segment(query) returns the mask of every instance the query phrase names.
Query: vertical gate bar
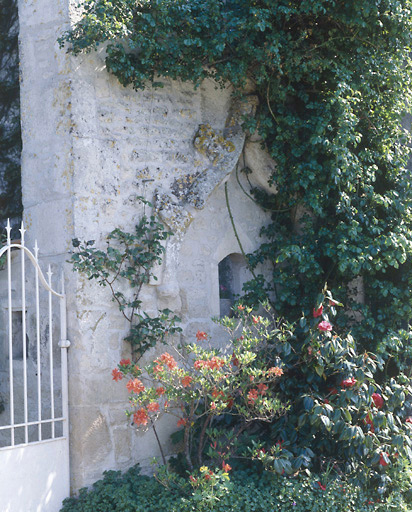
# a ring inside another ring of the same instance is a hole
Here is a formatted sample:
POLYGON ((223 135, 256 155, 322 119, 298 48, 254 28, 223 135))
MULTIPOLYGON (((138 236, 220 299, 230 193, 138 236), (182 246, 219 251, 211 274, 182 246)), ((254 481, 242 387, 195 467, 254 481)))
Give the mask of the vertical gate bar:
MULTIPOLYGON (((26 334, 26 319, 25 276, 25 251, 21 249, 21 283, 22 305, 22 332, 23 354, 23 379, 24 395, 23 399, 24 409, 25 437, 25 443, 28 443, 28 414, 27 391, 27 357, 26 334)), ((25 231, 23 222, 21 222, 21 226, 20 230, 21 236, 21 244, 24 248, 24 235, 25 231)))
POLYGON ((12 297, 11 266, 11 238, 10 234, 11 230, 9 218, 6 225, 7 238, 7 246, 9 246, 7 253, 8 281, 8 313, 9 335, 9 374, 10 396, 10 415, 11 437, 11 446, 14 446, 15 442, 14 421, 14 393, 13 370, 12 326, 12 297))
MULTIPOLYGON (((53 358, 53 345, 52 326, 53 328, 52 319, 52 294, 49 290, 48 294, 49 296, 49 357, 50 369, 49 367, 50 375, 50 395, 51 401, 52 437, 54 440, 55 436, 55 422, 54 397, 54 393, 53 358)), ((51 278, 52 274, 50 264, 49 264, 47 273, 48 277, 48 283, 50 288, 52 288, 51 283, 51 278)))
POLYGON ((42 418, 42 413, 41 406, 42 408, 41 391, 41 363, 40 340, 40 323, 39 300, 39 281, 38 258, 39 249, 38 247, 37 240, 35 240, 34 253, 37 265, 35 265, 35 290, 36 312, 36 341, 37 363, 37 386, 38 408, 38 440, 41 441, 42 439, 42 426, 41 422, 42 418))
POLYGON ((63 435, 68 441, 69 435, 69 429, 68 418, 69 414, 68 407, 68 379, 67 356, 67 349, 69 348, 70 344, 67 338, 67 318, 66 299, 64 283, 64 276, 62 271, 61 278, 61 293, 63 296, 60 300, 60 341, 59 345, 61 349, 61 370, 62 392, 62 405, 63 427, 63 435))

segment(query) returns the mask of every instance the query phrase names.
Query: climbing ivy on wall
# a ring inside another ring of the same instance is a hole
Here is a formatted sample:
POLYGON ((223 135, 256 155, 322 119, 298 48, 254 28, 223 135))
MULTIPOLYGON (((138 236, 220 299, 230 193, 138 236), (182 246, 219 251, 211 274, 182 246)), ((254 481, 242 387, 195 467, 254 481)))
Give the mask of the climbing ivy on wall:
POLYGON ((409 135, 401 123, 411 104, 411 72, 412 4, 410 0, 231 0, 157 0, 136 2, 132 0, 86 0, 82 19, 59 41, 75 55, 92 50, 105 43, 107 69, 125 86, 141 89, 160 76, 192 82, 197 87, 205 77, 212 77, 222 86, 232 85, 234 96, 245 97, 247 81, 260 101, 256 116, 245 119, 244 129, 260 135, 263 144, 277 165, 269 181, 273 188, 272 194, 254 188, 255 199, 272 212, 270 225, 262 229, 262 245, 249 259, 251 266, 266 261, 271 263, 272 279, 268 281, 259 276, 246 287, 250 301, 263 292, 275 292, 278 312, 290 320, 297 319, 303 307, 308 314, 326 281, 338 299, 350 307, 344 321, 353 328, 365 345, 380 343, 392 332, 407 327, 412 311, 412 230, 410 173, 407 168, 409 135))
POLYGON ((0 219, 20 217, 22 212, 20 159, 21 147, 20 114, 19 87, 18 29, 17 0, 0 0, 0 219))

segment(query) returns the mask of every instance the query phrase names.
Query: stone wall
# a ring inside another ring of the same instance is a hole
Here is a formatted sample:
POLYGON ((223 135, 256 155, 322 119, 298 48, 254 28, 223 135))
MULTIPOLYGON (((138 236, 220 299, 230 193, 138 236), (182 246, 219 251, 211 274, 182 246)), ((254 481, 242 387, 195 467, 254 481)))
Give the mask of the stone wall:
MULTIPOLYGON (((176 234, 167 241, 164 262, 156 271, 159 278, 143 290, 144 308, 150 315, 167 306, 182 318, 183 337, 191 340, 198 329, 212 331, 217 340, 222 334, 209 317, 219 315, 219 290, 218 263, 228 255, 240 252, 227 210, 224 186, 227 182, 228 197, 239 236, 247 253, 260 244, 259 229, 265 221, 264 213, 240 190, 234 171, 239 159, 253 169, 256 184, 265 184, 265 178, 273 164, 256 142, 249 143, 243 158, 244 135, 239 126, 242 111, 254 110, 253 100, 243 105, 232 104, 230 90, 216 89, 210 80, 196 90, 189 84, 165 80, 163 89, 148 88, 138 92, 123 87, 106 72, 102 53, 72 58, 59 49, 56 40, 75 16, 67 0, 20 0, 21 93, 23 141, 23 201, 28 241, 38 238, 43 263, 51 262, 54 272, 64 267, 68 297, 69 357, 72 490, 91 484, 107 469, 124 469, 138 461, 145 467, 158 452, 152 432, 136 433, 125 419, 126 393, 123 385, 112 382, 110 373, 121 357, 128 356, 128 346, 122 341, 128 327, 105 289, 72 272, 67 262, 72 238, 95 240, 98 246, 103 244, 105 235, 116 227, 131 231, 143 211, 138 195, 150 200, 165 223, 176 234)), ((162 417, 159 435, 165 440, 176 427, 174 419, 162 417)), ((247 278, 248 270, 244 269, 242 278, 247 278)))

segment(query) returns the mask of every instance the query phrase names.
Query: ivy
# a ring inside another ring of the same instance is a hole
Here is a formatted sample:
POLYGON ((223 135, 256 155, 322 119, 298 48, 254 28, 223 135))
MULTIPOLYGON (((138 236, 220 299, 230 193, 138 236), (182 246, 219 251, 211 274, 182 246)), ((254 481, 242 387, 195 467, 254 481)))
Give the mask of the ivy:
POLYGON ((248 260, 253 267, 264 261, 271 263, 272 277, 269 281, 257 276, 248 288, 251 299, 275 291, 277 312, 290 320, 298 319, 303 308, 308 314, 317 294, 326 283, 349 308, 341 323, 352 329, 364 346, 375 345, 383 339, 391 339, 391 333, 407 329, 412 312, 412 229, 410 176, 407 168, 409 133, 403 128, 402 121, 411 103, 411 70, 412 4, 410 0, 213 0, 163 0, 135 2, 131 0, 85 0, 82 19, 59 42, 76 55, 105 44, 107 68, 123 85, 143 89, 148 81, 158 86, 157 76, 189 81, 197 86, 208 76, 222 86, 232 85, 235 96, 244 97, 247 79, 253 86, 260 105, 255 117, 245 119, 244 128, 250 133, 257 132, 276 165, 270 180, 274 193, 251 189, 264 208, 272 209, 271 224, 262 228, 263 244, 248 260))

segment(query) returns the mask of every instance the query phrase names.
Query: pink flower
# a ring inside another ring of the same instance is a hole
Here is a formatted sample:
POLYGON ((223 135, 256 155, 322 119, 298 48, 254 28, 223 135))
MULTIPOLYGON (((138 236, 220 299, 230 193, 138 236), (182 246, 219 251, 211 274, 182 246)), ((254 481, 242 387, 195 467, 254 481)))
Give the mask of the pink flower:
POLYGON ((174 358, 168 353, 163 353, 160 357, 160 361, 168 366, 169 370, 173 370, 176 368, 177 364, 174 358))
POLYGON ((382 466, 387 466, 388 464, 385 460, 384 456, 385 454, 388 458, 388 454, 386 452, 382 452, 380 455, 379 465, 380 464, 382 466))
POLYGON ((147 413, 145 409, 142 408, 140 409, 134 413, 133 418, 133 422, 137 425, 147 425, 149 418, 147 413))
POLYGON ((206 340, 208 336, 207 333, 199 330, 196 334, 197 341, 201 341, 206 340))
POLYGON ((354 386, 356 384, 357 380, 352 377, 347 379, 342 380, 341 385, 342 387, 346 388, 350 388, 354 386))
POLYGON ((323 332, 327 332, 332 331, 332 325, 327 321, 323 321, 318 324, 318 329, 323 332))
POLYGON ((189 376, 188 375, 184 377, 183 377, 181 382, 183 387, 188 387, 191 383, 193 379, 189 376))
POLYGON ((112 379, 117 382, 123 378, 123 375, 117 368, 112 371, 112 379))
POLYGON ((147 410, 151 412, 155 412, 159 411, 159 404, 156 402, 152 402, 148 404, 147 409, 147 410))
POLYGON ((321 316, 323 312, 323 305, 320 306, 320 307, 316 309, 314 307, 313 312, 313 317, 316 318, 321 316))
POLYGON ((383 407, 384 403, 384 399, 383 398, 380 394, 376 393, 373 393, 372 396, 373 401, 375 406, 379 409, 383 407))
POLYGON ((249 391, 247 396, 249 405, 254 405, 258 397, 258 391, 257 389, 253 389, 249 391))
POLYGON ((135 378, 136 379, 129 380, 126 386, 129 392, 130 393, 134 392, 132 393, 138 394, 144 391, 145 390, 145 386, 143 384, 139 379, 135 378))

